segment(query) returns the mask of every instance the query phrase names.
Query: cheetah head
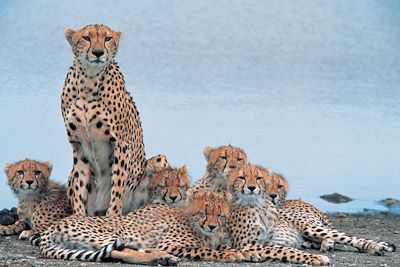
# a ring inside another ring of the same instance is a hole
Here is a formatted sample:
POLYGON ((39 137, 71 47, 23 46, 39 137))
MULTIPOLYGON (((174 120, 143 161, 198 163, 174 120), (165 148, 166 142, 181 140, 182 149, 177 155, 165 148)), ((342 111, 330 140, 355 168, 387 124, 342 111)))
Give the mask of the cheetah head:
POLYGON ((170 167, 170 165, 167 158, 164 154, 159 154, 157 155, 152 157, 146 160, 145 165, 145 171, 149 173, 153 173, 158 172, 166 168, 170 167))
POLYGON ((42 163, 34 160, 27 159, 11 164, 7 164, 5 168, 5 172, 8 178, 8 184, 17 195, 21 195, 31 194, 36 192, 40 192, 44 191, 47 187, 49 181, 49 177, 52 169, 52 166, 50 162, 46 162, 42 163))
POLYGON ((72 48, 72 50, 76 58, 82 63, 88 64, 92 66, 100 67, 112 61, 116 55, 121 34, 120 32, 115 32, 106 26, 97 24, 92 25, 88 25, 78 31, 68 28, 65 31, 65 36, 72 48))
POLYGON ((216 172, 224 174, 228 173, 232 170, 236 169, 242 166, 247 163, 247 157, 246 153, 242 150, 238 148, 237 148, 230 145, 226 146, 222 146, 217 148, 205 147, 203 151, 205 157, 207 161, 207 170, 210 172, 216 172))
POLYGON ((269 187, 272 182, 272 175, 270 171, 265 169, 264 168, 249 164, 246 164, 240 168, 232 171, 229 175, 228 180, 228 193, 232 194, 232 202, 237 204, 244 205, 263 205, 267 201, 269 201, 268 192, 269 187))
POLYGON ((220 234, 225 228, 226 219, 229 215, 229 201, 226 194, 219 192, 202 192, 194 193, 190 192, 189 195, 190 200, 188 206, 184 208, 188 215, 192 225, 193 229, 202 235, 210 237, 220 234))
POLYGON ((154 173, 150 183, 151 203, 165 203, 169 205, 175 205, 182 204, 187 198, 186 192, 189 187, 189 183, 187 167, 185 166, 179 168, 174 168, 170 167, 166 168, 154 173))
POLYGON ((286 179, 281 174, 277 173, 272 173, 272 182, 269 187, 268 191, 268 195, 271 201, 275 206, 279 206, 282 201, 286 199, 286 196, 288 192, 288 185, 286 179))

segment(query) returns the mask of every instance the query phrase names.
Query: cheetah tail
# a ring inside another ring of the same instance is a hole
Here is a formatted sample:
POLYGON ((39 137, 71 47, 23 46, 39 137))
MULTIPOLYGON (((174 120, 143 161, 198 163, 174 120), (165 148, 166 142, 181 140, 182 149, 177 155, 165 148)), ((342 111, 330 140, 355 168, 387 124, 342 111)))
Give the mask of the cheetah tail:
POLYGON ((114 250, 119 250, 124 246, 122 242, 118 241, 113 242, 115 243, 111 243, 101 248, 96 250, 84 249, 72 249, 66 248, 61 245, 57 244, 48 244, 45 242, 41 242, 40 245, 41 252, 44 256, 48 258, 59 259, 71 260, 88 261, 100 262, 111 257, 111 252, 114 250))
POLYGON ((40 241, 41 239, 42 233, 37 233, 30 237, 30 243, 35 246, 39 246, 40 241))

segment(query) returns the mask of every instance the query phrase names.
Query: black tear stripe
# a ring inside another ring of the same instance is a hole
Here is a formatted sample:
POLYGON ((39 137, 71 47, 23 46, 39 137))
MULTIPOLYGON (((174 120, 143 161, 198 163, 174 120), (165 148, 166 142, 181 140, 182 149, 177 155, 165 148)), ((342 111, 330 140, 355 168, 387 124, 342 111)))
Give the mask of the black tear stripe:
POLYGON ((88 55, 90 50, 92 45, 91 40, 89 41, 90 45, 87 51, 86 52, 88 55))
POLYGON ((164 202, 166 199, 165 198, 167 194, 168 190, 168 188, 163 196, 164 202))
POLYGON ((207 220, 207 215, 205 212, 205 219, 202 224, 203 225, 201 225, 204 230, 204 226, 207 220))

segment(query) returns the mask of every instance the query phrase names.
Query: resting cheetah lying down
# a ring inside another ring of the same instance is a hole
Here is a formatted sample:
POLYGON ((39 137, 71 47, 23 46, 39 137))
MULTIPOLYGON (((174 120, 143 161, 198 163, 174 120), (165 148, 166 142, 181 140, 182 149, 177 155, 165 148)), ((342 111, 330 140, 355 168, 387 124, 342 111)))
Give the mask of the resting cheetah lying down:
POLYGON ((294 248, 284 247, 273 247, 267 246, 275 226, 278 214, 276 209, 270 200, 267 190, 272 183, 272 175, 270 171, 253 165, 247 164, 236 170, 231 171, 228 178, 228 193, 232 195, 231 204, 231 210, 227 225, 230 235, 233 248, 240 249, 245 256, 251 252, 254 261, 275 260, 292 263, 303 263, 313 265, 324 265, 329 264, 329 258, 322 255, 310 254, 294 248))
POLYGON ((220 238, 226 236, 220 231, 224 231, 224 224, 229 212, 229 205, 223 193, 217 193, 204 192, 192 195, 189 203, 180 207, 176 208, 163 204, 152 204, 130 213, 126 216, 104 217, 84 217, 77 214, 64 219, 55 224, 41 235, 34 236, 31 240, 33 244, 38 244, 43 255, 48 258, 74 260, 99 261, 112 259, 141 264, 176 264, 180 257, 195 260, 231 262, 243 261, 244 257, 239 251, 230 248, 218 249, 220 238), (213 247, 208 247, 211 243, 213 247))
POLYGON ((279 211, 278 221, 273 235, 270 244, 283 246, 302 247, 319 247, 322 252, 333 250, 336 244, 349 245, 355 248, 360 252, 365 252, 377 255, 382 255, 386 252, 392 252, 396 250, 395 245, 351 236, 333 229, 333 225, 326 216, 313 206, 300 200, 285 200, 288 188, 287 183, 283 176, 274 176, 275 182, 269 190, 269 194, 276 195, 279 201, 275 203, 279 206, 278 213, 279 211), (304 240, 313 242, 304 242, 304 240))
POLYGON ((65 187, 49 179, 52 168, 51 162, 42 163, 34 160, 27 159, 11 164, 7 164, 5 168, 5 172, 8 178, 8 183, 12 190, 19 199, 18 212, 19 219, 15 224, 6 226, 0 224, 0 235, 9 235, 21 233, 19 237, 21 239, 28 238, 36 232, 44 231, 49 225, 58 220, 72 214, 72 210, 68 204, 66 191, 65 187), (27 226, 34 230, 25 230, 27 226))

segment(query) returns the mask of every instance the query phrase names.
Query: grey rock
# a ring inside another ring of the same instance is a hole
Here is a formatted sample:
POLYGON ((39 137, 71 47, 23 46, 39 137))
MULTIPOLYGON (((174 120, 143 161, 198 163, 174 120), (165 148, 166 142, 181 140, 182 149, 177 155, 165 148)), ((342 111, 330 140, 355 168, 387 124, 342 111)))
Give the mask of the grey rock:
POLYGON ((390 208, 400 205, 400 200, 392 198, 388 198, 384 199, 378 202, 381 204, 389 208, 390 208))
POLYGON ((326 194, 319 197, 329 202, 334 203, 346 203, 352 201, 353 199, 347 196, 338 193, 334 193, 330 194, 326 194))

